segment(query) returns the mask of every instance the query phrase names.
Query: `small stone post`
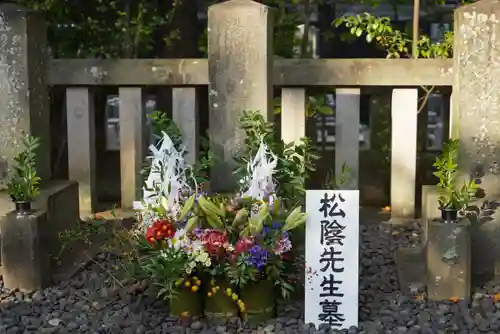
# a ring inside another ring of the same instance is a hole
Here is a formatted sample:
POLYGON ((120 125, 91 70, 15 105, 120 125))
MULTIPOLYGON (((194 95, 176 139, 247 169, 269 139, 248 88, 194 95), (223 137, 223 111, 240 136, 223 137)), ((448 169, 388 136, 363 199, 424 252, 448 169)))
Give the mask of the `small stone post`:
MULTIPOLYGON (((496 202, 500 196, 500 60, 500 51, 496 46, 500 41, 500 6, 497 1, 482 0, 459 8, 455 12, 454 64, 453 69, 454 76, 452 100, 452 136, 460 140, 459 165, 463 179, 480 178, 484 196, 476 203, 480 208, 486 199, 496 202)), ((472 270, 476 278, 500 274, 500 218, 497 204, 492 203, 495 213, 472 220, 472 270)))
POLYGON ((456 298, 470 300, 471 278, 471 273, 470 268, 471 262, 470 251, 470 223, 468 219, 463 219, 456 224, 444 224, 440 220, 428 222, 428 238, 426 250, 427 278, 427 287, 428 299, 432 301, 446 301, 452 298, 456 298))
POLYGON ((273 24, 271 8, 250 0, 231 0, 210 6, 208 12, 209 113, 209 130, 212 150, 222 159, 212 168, 211 183, 212 190, 219 192, 233 191, 236 185, 232 172, 235 165, 233 159, 234 154, 240 149, 244 139, 238 128, 238 121, 244 110, 260 111, 267 119, 272 120, 273 108, 272 109, 273 42, 272 38, 273 24))
POLYGON ((0 218, 0 255, 2 267, 4 287, 8 289, 20 289, 18 290, 29 292, 45 288, 51 283, 50 259, 49 255, 47 239, 50 228, 47 221, 47 215, 45 211, 39 210, 30 215, 22 216, 13 211, 0 218))
POLYGON ((41 141, 41 146, 37 153, 37 171, 42 180, 48 180, 51 176, 50 153, 50 133, 48 87, 46 83, 46 24, 42 15, 15 4, 0 4, 0 190, 4 188, 8 180, 13 158, 23 149, 22 140, 28 134, 39 137, 41 141))

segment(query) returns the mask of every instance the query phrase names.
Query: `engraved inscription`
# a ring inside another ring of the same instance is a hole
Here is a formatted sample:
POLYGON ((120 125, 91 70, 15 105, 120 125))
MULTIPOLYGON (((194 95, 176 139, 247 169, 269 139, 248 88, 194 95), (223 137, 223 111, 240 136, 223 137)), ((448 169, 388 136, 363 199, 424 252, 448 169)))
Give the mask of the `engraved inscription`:
POLYGON ((458 79, 458 95, 458 109, 460 117, 460 135, 461 143, 460 166, 468 173, 481 165, 485 175, 483 184, 487 194, 492 195, 499 193, 498 184, 498 162, 500 158, 500 50, 497 41, 500 30, 499 19, 495 13, 486 13, 488 7, 482 13, 476 8, 471 11, 462 13, 459 17, 459 28, 456 34, 456 47, 455 52, 458 57, 458 67, 457 71, 458 79))
POLYGON ((8 178, 8 167, 12 158, 19 152, 19 148, 26 124, 23 121, 23 106, 27 97, 24 89, 25 85, 25 80, 21 77, 21 73, 25 71, 25 65, 23 62, 23 40, 24 36, 17 34, 4 15, 0 12, 0 114, 1 118, 0 127, 0 161, 2 162, 0 168, 0 189, 4 188, 8 178))

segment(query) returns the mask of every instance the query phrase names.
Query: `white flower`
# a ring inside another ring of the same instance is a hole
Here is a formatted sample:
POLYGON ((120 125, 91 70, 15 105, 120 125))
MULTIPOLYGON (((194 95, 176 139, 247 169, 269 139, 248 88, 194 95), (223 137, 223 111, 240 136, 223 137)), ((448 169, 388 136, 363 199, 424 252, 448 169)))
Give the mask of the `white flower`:
POLYGON ((278 160, 275 154, 271 152, 262 139, 259 148, 257 152, 250 162, 247 165, 248 176, 239 182, 242 183, 243 197, 249 197, 254 199, 263 200, 268 198, 274 191, 275 186, 273 182, 273 176, 278 160))
POLYGON ((207 267, 209 267, 211 264, 211 259, 207 252, 200 252, 202 253, 197 253, 195 256, 195 261, 202 264, 207 267))

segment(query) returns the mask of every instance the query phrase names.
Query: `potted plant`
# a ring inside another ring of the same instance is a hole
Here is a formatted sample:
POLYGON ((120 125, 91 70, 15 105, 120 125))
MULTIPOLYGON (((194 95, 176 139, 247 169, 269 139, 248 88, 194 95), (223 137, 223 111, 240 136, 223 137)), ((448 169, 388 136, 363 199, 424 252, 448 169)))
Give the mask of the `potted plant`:
POLYGON ((36 151, 40 145, 40 141, 38 137, 28 136, 23 139, 23 145, 24 149, 13 159, 12 174, 7 185, 7 191, 12 200, 15 204, 15 209, 18 214, 29 214, 31 211, 31 206, 33 199, 39 195, 39 187, 40 179, 37 174, 35 165, 36 161, 36 151))
POLYGON ((428 299, 432 301, 443 301, 455 298, 468 300, 470 296, 471 278, 470 268, 471 260, 471 232, 469 219, 458 219, 458 213, 466 209, 476 193, 477 187, 475 180, 469 181, 459 185, 458 155, 460 143, 456 140, 449 140, 444 144, 442 156, 436 158, 434 165, 436 169, 434 175, 440 179, 437 185, 439 208, 441 212, 441 220, 431 220, 427 221, 426 259, 427 293, 428 299))
POLYGON ((442 221, 445 223, 456 223, 458 220, 458 215, 459 211, 466 209, 468 205, 475 196, 478 187, 475 180, 466 181, 459 187, 458 182, 459 173, 458 166, 459 140, 448 140, 444 145, 442 155, 437 157, 433 165, 436 169, 433 174, 439 179, 437 186, 439 207, 441 214, 442 221))

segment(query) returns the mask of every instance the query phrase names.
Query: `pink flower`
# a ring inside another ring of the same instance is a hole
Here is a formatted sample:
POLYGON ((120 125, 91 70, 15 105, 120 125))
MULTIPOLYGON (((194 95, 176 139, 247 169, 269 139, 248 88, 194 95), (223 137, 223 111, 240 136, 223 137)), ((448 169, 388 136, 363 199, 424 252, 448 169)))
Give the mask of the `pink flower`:
POLYGON ((242 253, 247 251, 254 246, 254 242, 253 238, 251 238, 243 237, 239 239, 235 245, 235 255, 237 256, 242 253))
POLYGON ((213 255, 217 254, 223 250, 226 246, 228 242, 228 238, 226 233, 216 230, 211 229, 207 229, 202 232, 200 236, 200 239, 203 243, 207 252, 213 255))

